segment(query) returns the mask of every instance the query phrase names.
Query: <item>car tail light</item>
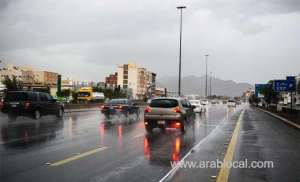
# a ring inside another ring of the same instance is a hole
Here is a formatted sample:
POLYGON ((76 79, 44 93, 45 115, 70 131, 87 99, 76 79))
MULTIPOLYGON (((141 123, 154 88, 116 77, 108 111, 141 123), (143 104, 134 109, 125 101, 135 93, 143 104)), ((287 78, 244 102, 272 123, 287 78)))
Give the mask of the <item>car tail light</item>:
POLYGON ((179 126, 180 128, 181 124, 180 122, 176 122, 176 124, 175 124, 178 128, 179 126))
POLYGON ((29 108, 31 104, 29 101, 26 101, 24 104, 24 108, 25 110, 29 108))
POLYGON ((99 109, 104 109, 106 107, 103 105, 99 107, 101 108, 99 109))
POLYGON ((117 109, 122 109, 123 107, 123 105, 119 105, 118 104, 117 109))
POLYGON ((145 113, 149 113, 152 112, 152 108, 149 106, 147 106, 145 110, 145 113))
POLYGON ((181 110, 179 106, 178 106, 174 108, 174 112, 177 113, 181 113, 181 110))

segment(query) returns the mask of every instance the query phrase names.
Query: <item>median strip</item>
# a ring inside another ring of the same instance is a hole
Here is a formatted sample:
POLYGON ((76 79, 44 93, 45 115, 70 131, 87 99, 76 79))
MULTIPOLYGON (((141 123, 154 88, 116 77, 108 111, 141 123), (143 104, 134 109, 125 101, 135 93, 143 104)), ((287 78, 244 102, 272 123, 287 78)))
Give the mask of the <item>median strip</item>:
MULTIPOLYGON (((232 163, 235 148, 238 138, 239 130, 240 130, 243 117, 244 113, 244 110, 243 110, 240 115, 239 117, 233 133, 231 140, 229 144, 224 158, 223 163, 224 164, 232 163)), ((222 165, 222 166, 217 177, 217 178, 216 182, 227 182, 230 172, 230 168, 226 165, 222 165)))
POLYGON ((56 162, 49 165, 50 166, 55 167, 60 166, 73 161, 80 159, 84 157, 89 156, 96 153, 100 152, 108 148, 106 147, 101 147, 99 148, 98 148, 82 153, 81 154, 70 157, 56 162))

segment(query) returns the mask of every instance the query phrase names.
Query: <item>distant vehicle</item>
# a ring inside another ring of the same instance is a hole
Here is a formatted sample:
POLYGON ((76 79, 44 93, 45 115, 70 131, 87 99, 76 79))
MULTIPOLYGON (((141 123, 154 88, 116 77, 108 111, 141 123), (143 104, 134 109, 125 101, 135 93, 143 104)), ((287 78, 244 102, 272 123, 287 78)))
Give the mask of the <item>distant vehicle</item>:
POLYGON ((206 109, 205 108, 201 103, 200 100, 190 100, 191 105, 194 106, 195 106, 194 112, 199 113, 205 112, 206 109))
POLYGON ((227 106, 230 107, 236 107, 236 102, 234 100, 230 100, 227 102, 227 106))
POLYGON ((96 102, 104 101, 105 98, 104 93, 100 92, 93 92, 93 96, 92 100, 96 102))
POLYGON ((236 102, 236 105, 241 105, 241 101, 239 100, 234 101, 236 102))
POLYGON ((1 111, 4 113, 8 113, 9 118, 15 118, 18 116, 31 116, 35 119, 39 119, 42 115, 55 115, 60 118, 63 116, 64 108, 64 106, 55 99, 53 99, 53 97, 47 93, 40 92, 24 91, 11 91, 6 94, 3 101, 0 104, 1 111))
POLYGON ((138 119, 139 113, 139 107, 130 100, 128 99, 113 99, 101 106, 101 111, 107 119, 111 117, 112 115, 117 116, 127 117, 132 114, 134 114, 136 118, 134 119, 136 120, 138 119))
POLYGON ((77 95, 77 100, 80 102, 88 102, 92 100, 93 98, 93 91, 92 87, 81 87, 78 92, 77 95))
POLYGON ((201 100, 201 104, 204 105, 208 105, 209 103, 209 101, 207 100, 201 100))
POLYGON ((177 128, 181 130, 181 132, 185 132, 185 123, 189 121, 193 116, 194 118, 194 113, 193 109, 195 109, 195 106, 192 106, 188 100, 180 98, 154 98, 156 99, 152 99, 150 103, 146 108, 144 112, 144 120, 145 128, 148 133, 152 132, 153 128, 160 128, 165 131, 165 128, 177 128))
POLYGON ((213 100, 212 99, 211 104, 218 104, 220 102, 217 100, 213 100))
POLYGON ((223 104, 227 104, 228 101, 227 100, 223 100, 223 104))

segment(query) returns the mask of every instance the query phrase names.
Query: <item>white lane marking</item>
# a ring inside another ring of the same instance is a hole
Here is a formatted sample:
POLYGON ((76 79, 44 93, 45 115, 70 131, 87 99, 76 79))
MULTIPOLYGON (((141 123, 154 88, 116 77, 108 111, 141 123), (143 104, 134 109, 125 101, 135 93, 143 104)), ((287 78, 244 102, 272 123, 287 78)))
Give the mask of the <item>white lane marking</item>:
POLYGON ((179 168, 179 167, 190 154, 203 143, 207 141, 214 132, 220 127, 221 127, 221 125, 227 118, 227 116, 226 116, 221 120, 223 121, 208 134, 210 135, 208 135, 204 138, 191 149, 189 151, 176 165, 175 167, 171 169, 168 173, 159 180, 159 182, 163 182, 170 177, 172 177, 179 168))
POLYGON ((142 134, 138 134, 134 136, 133 137, 133 138, 137 138, 141 137, 145 135, 143 132, 142 134))

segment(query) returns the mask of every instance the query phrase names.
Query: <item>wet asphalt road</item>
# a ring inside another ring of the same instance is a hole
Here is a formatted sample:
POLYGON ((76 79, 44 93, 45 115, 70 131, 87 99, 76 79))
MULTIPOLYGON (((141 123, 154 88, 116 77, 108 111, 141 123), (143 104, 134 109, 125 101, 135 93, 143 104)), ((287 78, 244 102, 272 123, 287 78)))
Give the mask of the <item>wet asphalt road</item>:
MULTIPOLYGON (((0 115, 1 128, 0 145, 0 167, 1 181, 42 181, 46 182, 67 181, 88 181, 92 182, 105 181, 160 181, 171 169, 170 161, 178 161, 183 157, 197 144, 202 143, 188 159, 206 160, 218 158, 223 159, 226 148, 223 143, 230 139, 238 117, 243 108, 247 108, 244 117, 246 119, 258 117, 253 121, 252 128, 257 119, 266 120, 266 124, 260 123, 266 131, 275 119, 263 113, 241 105, 235 109, 228 109, 224 104, 210 106, 206 115, 196 115, 195 120, 190 122, 184 134, 177 130, 169 129, 164 133, 156 129, 152 135, 146 135, 142 120, 130 123, 122 121, 114 121, 110 124, 105 124, 103 117, 99 111, 67 113, 61 121, 51 116, 44 117, 38 121, 21 117, 10 123, 5 115, 0 115)), ((184 169, 180 169, 173 175, 165 179, 173 181, 211 181, 210 176, 217 174, 218 169, 184 169)), ((291 140, 285 141, 283 137, 279 142, 294 142, 295 146, 286 149, 292 152, 299 152, 299 132, 276 120, 277 125, 269 132, 276 136, 273 130, 284 129, 281 134, 288 132, 287 136, 291 140)), ((288 160, 299 160, 299 155, 281 156, 287 154, 283 151, 276 156, 279 161, 284 162, 281 158, 288 160)), ((243 178, 248 179, 248 171, 233 171, 230 178, 234 181, 243 174, 243 178)), ((236 158, 249 154, 249 150, 244 150, 243 141, 238 141, 237 150, 242 151, 237 153, 236 158)), ((246 140, 244 131, 239 137, 242 140, 246 140)), ((295 169, 289 170, 294 173, 299 167, 298 163, 295 169)), ((270 177, 275 176, 269 171, 265 171, 270 177)), ((269 151, 258 150, 259 155, 269 151)), ((255 130, 257 136, 265 134, 255 130)), ((274 145, 269 142, 271 151, 274 145)), ((296 176, 288 179, 293 180, 300 176, 296 176)), ((247 126, 243 126, 241 130, 246 130, 247 126)), ((257 174, 253 170, 251 174, 257 174)))

